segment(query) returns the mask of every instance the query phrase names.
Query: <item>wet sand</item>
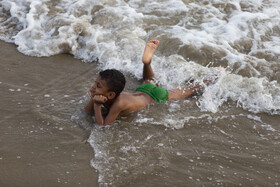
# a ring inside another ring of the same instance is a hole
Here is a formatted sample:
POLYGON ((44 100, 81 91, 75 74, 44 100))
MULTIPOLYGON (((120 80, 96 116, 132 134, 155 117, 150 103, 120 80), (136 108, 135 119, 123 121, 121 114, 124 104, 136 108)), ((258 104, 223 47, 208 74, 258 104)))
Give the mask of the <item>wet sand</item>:
POLYGON ((78 104, 85 94, 87 89, 91 84, 93 77, 96 72, 96 65, 82 62, 68 55, 58 55, 53 57, 41 58, 25 56, 17 51, 15 45, 0 41, 1 48, 0 55, 1 62, 0 65, 0 106, 0 125, 0 186, 98 186, 97 179, 97 173, 90 165, 90 161, 93 157, 93 151, 89 144, 86 143, 88 132, 81 128, 71 121, 71 116, 77 108, 78 104))

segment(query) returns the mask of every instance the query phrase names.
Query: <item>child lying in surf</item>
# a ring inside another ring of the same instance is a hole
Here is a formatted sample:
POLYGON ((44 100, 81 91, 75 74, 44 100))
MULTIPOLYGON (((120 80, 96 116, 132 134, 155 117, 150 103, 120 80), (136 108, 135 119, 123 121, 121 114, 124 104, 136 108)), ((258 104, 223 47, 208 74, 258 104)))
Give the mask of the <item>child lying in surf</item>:
POLYGON ((110 69, 100 72, 98 77, 96 81, 89 91, 91 98, 85 109, 88 113, 92 113, 94 110, 95 122, 99 125, 108 125, 113 123, 119 115, 125 115, 142 109, 148 105, 154 103, 159 103, 175 99, 186 98, 196 93, 201 90, 202 86, 198 84, 184 88, 179 88, 171 90, 166 90, 157 86, 153 81, 154 75, 151 65, 151 61, 154 53, 156 49, 160 42, 156 40, 150 40, 146 45, 144 51, 142 59, 143 63, 143 74, 144 84, 137 88, 135 93, 124 92, 123 90, 125 85, 125 78, 123 74, 119 71, 114 69, 110 69), (109 110, 107 116, 103 117, 101 109, 102 105, 109 110))

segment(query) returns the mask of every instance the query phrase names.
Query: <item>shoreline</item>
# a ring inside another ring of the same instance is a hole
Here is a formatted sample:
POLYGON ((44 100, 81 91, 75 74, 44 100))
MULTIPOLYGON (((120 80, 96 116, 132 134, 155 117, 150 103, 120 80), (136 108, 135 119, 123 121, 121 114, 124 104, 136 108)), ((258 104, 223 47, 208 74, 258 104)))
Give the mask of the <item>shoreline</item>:
POLYGON ((97 66, 93 63, 89 64, 76 59, 69 55, 63 54, 50 57, 34 57, 26 56, 18 52, 14 44, 7 43, 0 41, 1 47, 0 57, 1 61, 0 86, 1 99, 0 97, 1 109, 0 115, 1 123, 0 129, 1 135, 0 162, 1 166, 0 177, 0 186, 58 186, 66 184, 73 186, 98 186, 98 175, 94 168, 90 167, 90 161, 93 157, 93 151, 89 144, 85 144, 83 141, 86 131, 70 120, 71 116, 77 108, 77 104, 86 92, 86 88, 91 85, 97 66), (89 76, 81 76, 85 74, 89 76))

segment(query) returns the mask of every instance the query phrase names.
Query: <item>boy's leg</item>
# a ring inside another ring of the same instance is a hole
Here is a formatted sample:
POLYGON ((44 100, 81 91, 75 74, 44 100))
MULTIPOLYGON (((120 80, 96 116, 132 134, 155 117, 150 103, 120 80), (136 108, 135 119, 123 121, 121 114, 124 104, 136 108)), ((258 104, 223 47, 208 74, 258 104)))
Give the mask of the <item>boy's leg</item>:
POLYGON ((205 79, 203 80, 203 84, 196 83, 195 85, 191 85, 187 87, 183 88, 179 88, 171 90, 168 91, 169 95, 168 100, 179 99, 186 98, 193 95, 197 94, 205 89, 205 86, 207 86, 212 83, 214 83, 217 79, 217 77, 214 77, 214 79, 205 79))
POLYGON ((142 59, 143 64, 143 78, 145 82, 149 82, 153 79, 154 75, 154 73, 151 66, 151 61, 154 53, 159 43, 159 41, 157 40, 150 40, 146 45, 144 51, 142 59))
POLYGON ((186 98, 195 94, 203 88, 201 85, 197 84, 196 85, 187 87, 185 88, 179 88, 171 90, 168 91, 169 94, 168 99, 168 100, 181 99, 186 98))

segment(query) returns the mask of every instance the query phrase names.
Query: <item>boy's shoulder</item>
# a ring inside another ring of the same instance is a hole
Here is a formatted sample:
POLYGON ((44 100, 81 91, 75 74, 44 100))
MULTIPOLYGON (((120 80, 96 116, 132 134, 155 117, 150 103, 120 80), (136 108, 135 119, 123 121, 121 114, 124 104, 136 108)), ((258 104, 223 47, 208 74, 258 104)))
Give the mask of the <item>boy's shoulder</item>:
POLYGON ((121 92, 119 96, 117 97, 112 105, 112 107, 117 107, 119 109, 126 109, 127 105, 131 102, 131 96, 132 94, 128 92, 121 92))
POLYGON ((119 105, 123 104, 127 101, 129 100, 131 93, 125 92, 121 92, 119 96, 118 96, 114 102, 114 104, 118 104, 119 105))

